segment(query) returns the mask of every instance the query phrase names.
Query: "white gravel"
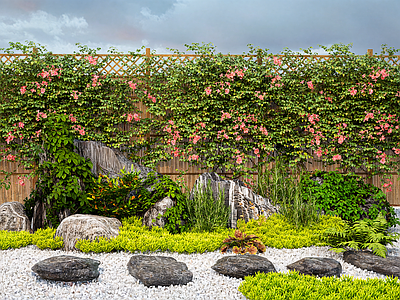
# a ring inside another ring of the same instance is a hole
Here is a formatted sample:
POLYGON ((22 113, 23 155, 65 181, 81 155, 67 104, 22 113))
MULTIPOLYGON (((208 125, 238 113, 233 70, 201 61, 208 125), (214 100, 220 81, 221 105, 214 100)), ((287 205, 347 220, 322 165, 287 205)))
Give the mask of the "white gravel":
MULTIPOLYGON (((59 250, 40 250, 33 245, 23 248, 0 251, 0 300, 17 299, 100 299, 104 300, 109 299, 202 299, 206 300, 215 299, 247 299, 237 290, 242 280, 220 275, 210 268, 218 259, 230 254, 221 254, 217 252, 199 254, 151 253, 148 255, 160 255, 173 257, 179 261, 186 263, 189 269, 193 274, 193 281, 185 286, 155 287, 147 288, 128 273, 127 264, 131 256, 136 254, 121 252, 115 253, 87 254, 79 252, 67 252, 59 250), (40 279, 31 269, 34 264, 47 258, 64 254, 92 258, 101 261, 99 268, 100 274, 98 279, 88 283, 72 283, 52 282, 40 279)), ((267 248, 266 252, 260 255, 269 259, 274 265, 278 272, 287 272, 286 265, 306 257, 314 256, 334 258, 341 263, 343 270, 343 275, 349 275, 360 278, 371 278, 375 277, 384 278, 384 276, 376 273, 362 270, 344 262, 341 255, 328 250, 328 247, 313 247, 297 249, 281 249, 267 248)), ((398 255, 400 245, 398 241, 394 248, 390 247, 390 255, 398 255)))

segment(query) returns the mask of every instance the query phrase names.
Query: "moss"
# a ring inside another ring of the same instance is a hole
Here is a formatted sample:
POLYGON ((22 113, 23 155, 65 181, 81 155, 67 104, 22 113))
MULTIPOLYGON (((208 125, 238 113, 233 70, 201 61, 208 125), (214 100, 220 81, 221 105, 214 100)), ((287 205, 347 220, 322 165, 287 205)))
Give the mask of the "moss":
POLYGON ((288 299, 304 300, 313 299, 335 300, 337 299, 360 300, 374 299, 379 300, 395 300, 400 299, 400 282, 398 278, 386 277, 385 279, 369 278, 366 280, 353 278, 349 276, 335 277, 324 277, 320 279, 309 275, 302 275, 295 271, 291 271, 287 274, 279 273, 258 273, 254 276, 249 276, 239 285, 239 291, 250 300, 279 299, 283 300, 288 299))

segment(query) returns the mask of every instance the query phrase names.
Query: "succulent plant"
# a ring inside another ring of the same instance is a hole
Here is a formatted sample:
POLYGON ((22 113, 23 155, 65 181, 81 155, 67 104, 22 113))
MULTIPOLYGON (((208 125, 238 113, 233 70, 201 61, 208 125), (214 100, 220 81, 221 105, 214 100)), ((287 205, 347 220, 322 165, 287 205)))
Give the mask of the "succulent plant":
POLYGON ((236 254, 243 254, 247 253, 252 254, 257 254, 259 250, 259 252, 265 252, 266 246, 260 241, 256 235, 252 234, 248 235, 240 230, 236 230, 233 238, 230 236, 223 241, 223 245, 221 249, 221 253, 226 253, 229 248, 232 247, 232 252, 236 254))

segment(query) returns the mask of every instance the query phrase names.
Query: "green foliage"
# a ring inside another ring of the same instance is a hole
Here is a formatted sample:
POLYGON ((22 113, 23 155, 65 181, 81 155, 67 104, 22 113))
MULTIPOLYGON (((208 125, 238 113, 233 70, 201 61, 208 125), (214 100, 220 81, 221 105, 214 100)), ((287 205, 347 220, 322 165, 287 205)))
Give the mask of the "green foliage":
POLYGON ((352 174, 342 174, 333 171, 328 172, 316 170, 312 176, 315 177, 321 177, 324 182, 320 185, 309 177, 304 177, 302 181, 305 193, 311 193, 316 199, 316 205, 318 209, 323 210, 326 214, 333 215, 337 215, 343 219, 353 222, 366 217, 372 219, 376 218, 381 211, 385 211, 388 223, 388 227, 394 226, 399 223, 393 208, 388 202, 384 193, 378 188, 366 183, 359 176, 352 174), (366 214, 358 205, 364 204, 368 197, 372 197, 376 201, 366 214))
POLYGON ((106 175, 100 174, 97 179, 93 179, 94 184, 92 190, 88 191, 85 208, 83 210, 84 213, 93 214, 108 217, 114 217, 120 219, 135 215, 143 215, 145 211, 155 203, 154 200, 150 196, 150 192, 146 190, 144 184, 139 176, 139 172, 128 173, 121 169, 122 177, 114 178, 110 178, 106 175), (133 190, 135 194, 128 198, 128 194, 133 190))
MULTIPOLYGON (((290 167, 284 162, 282 158, 277 157, 274 162, 271 168, 267 168, 264 170, 259 167, 258 172, 257 182, 250 187, 255 191, 255 193, 271 200, 274 205, 279 205, 279 213, 283 215, 286 219, 297 227, 302 226, 306 226, 319 221, 319 212, 315 202, 315 197, 309 192, 307 193, 303 192, 303 185, 302 178, 307 177, 307 173, 304 170, 297 166, 290 167)), ((252 182, 250 179, 250 185, 252 182)))
POLYGON ((289 299, 304 300, 314 299, 317 300, 335 300, 339 299, 354 300, 368 300, 372 299, 381 300, 395 300, 400 298, 400 283, 398 278, 388 277, 381 279, 376 278, 372 279, 369 278, 365 280, 354 278, 350 276, 317 278, 313 276, 300 274, 295 271, 291 271, 286 274, 280 273, 258 273, 254 276, 247 276, 243 282, 239 285, 239 291, 247 298, 251 300, 278 299, 283 300, 289 299))
MULTIPOLYGON (((149 112, 158 118, 150 126, 162 136, 157 142, 170 149, 166 154, 160 152, 160 157, 177 157, 181 160, 215 171, 219 169, 233 170, 235 178, 249 170, 244 163, 248 162, 252 168, 267 161, 271 153, 285 157, 290 164, 305 162, 316 154, 318 159, 328 164, 339 163, 350 171, 363 166, 371 175, 382 174, 398 169, 400 161, 396 159, 400 153, 398 136, 400 129, 398 120, 400 97, 398 91, 399 81, 399 66, 394 66, 382 58, 385 53, 392 55, 399 50, 384 47, 380 56, 358 55, 351 53, 350 46, 336 44, 329 48, 322 46, 332 57, 328 60, 311 60, 304 64, 288 49, 275 56, 264 50, 249 46, 249 52, 241 56, 224 56, 211 45, 187 45, 187 50, 199 55, 196 59, 179 63, 184 53, 174 50, 176 54, 164 72, 158 72, 157 56, 149 57, 144 65, 149 74, 137 88, 136 94, 149 108, 149 112)), ((304 49, 305 55, 316 55, 309 49, 304 49)))
POLYGON ((211 232, 220 227, 226 228, 228 224, 230 209, 226 206, 224 198, 224 192, 221 188, 218 195, 214 198, 213 192, 209 181, 204 189, 198 186, 194 189, 192 198, 186 197, 186 205, 188 213, 188 221, 191 226, 193 231, 200 232, 211 232))
POLYGON ((46 249, 48 248, 53 250, 58 249, 63 247, 63 242, 62 238, 58 237, 54 237, 56 229, 49 228, 45 229, 41 229, 37 230, 34 234, 30 234, 29 232, 25 231, 0 231, 0 250, 15 249, 25 247, 29 245, 35 245, 41 249, 46 249))
POLYGON ((35 203, 38 199, 45 203, 47 226, 55 228, 60 224, 58 213, 64 209, 69 209, 72 214, 77 213, 84 204, 86 199, 85 188, 91 185, 92 178, 91 171, 92 163, 74 152, 74 130, 71 126, 72 124, 71 117, 63 114, 50 113, 42 116, 43 129, 42 136, 42 145, 43 149, 38 153, 38 162, 40 162, 34 173, 39 176, 39 181, 37 187, 25 201, 25 205, 28 215, 32 216, 35 203))
POLYGON ((223 245, 221 249, 221 253, 226 253, 228 249, 232 247, 232 252, 236 254, 246 254, 244 253, 256 254, 259 252, 263 253, 266 249, 265 245, 259 240, 257 240, 257 236, 253 234, 249 234, 249 235, 245 233, 245 224, 244 220, 238 220, 238 230, 235 230, 234 237, 230 236, 223 241, 223 245))
POLYGON ((367 219, 362 220, 352 223, 345 221, 343 229, 331 228, 327 229, 320 238, 333 247, 332 250, 338 253, 343 252, 349 249, 359 250, 360 249, 371 249, 376 256, 386 257, 387 251, 385 245, 389 244, 393 245, 393 242, 397 240, 400 235, 396 233, 389 233, 387 230, 387 222, 382 211, 375 220, 367 219))

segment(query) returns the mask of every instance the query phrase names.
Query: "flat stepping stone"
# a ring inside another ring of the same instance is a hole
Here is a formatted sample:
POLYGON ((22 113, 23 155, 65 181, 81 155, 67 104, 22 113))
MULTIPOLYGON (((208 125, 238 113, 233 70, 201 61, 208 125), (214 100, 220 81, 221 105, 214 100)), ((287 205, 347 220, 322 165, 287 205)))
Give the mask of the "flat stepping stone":
POLYGON ((171 257, 157 256, 135 255, 128 261, 128 270, 131 275, 142 282, 146 287, 153 286, 185 285, 193 280, 193 276, 192 272, 188 270, 187 266, 184 262, 179 262, 175 259, 171 257))
POLYGON ((272 263, 267 259, 263 257, 255 255, 236 255, 232 256, 228 256, 217 260, 216 264, 211 267, 214 270, 220 274, 232 277, 239 278, 244 278, 245 276, 249 276, 254 275, 258 272, 267 273, 272 272, 276 272, 276 270, 272 263))
POLYGON ((298 271, 300 274, 317 276, 322 277, 328 277, 335 276, 339 277, 342 272, 342 268, 341 264, 337 261, 333 259, 329 258, 313 257, 306 257, 287 266, 288 269, 298 271))
POLYGON ((375 255, 369 251, 346 251, 343 255, 344 261, 362 269, 379 273, 384 275, 397 277, 400 278, 400 258, 393 256, 388 256, 385 258, 375 255))
POLYGON ((46 259, 37 263, 32 267, 32 271, 39 275, 43 279, 49 280, 69 282, 84 281, 89 281, 98 278, 99 276, 98 266, 100 265, 100 261, 92 259, 86 258, 82 258, 73 256, 61 255, 62 256, 57 256, 46 259))

